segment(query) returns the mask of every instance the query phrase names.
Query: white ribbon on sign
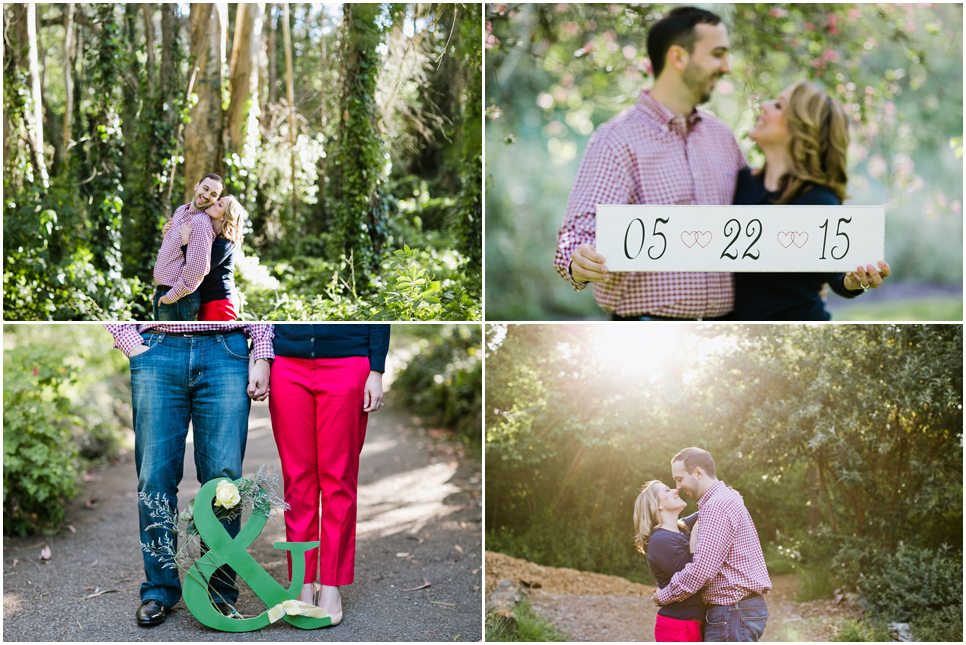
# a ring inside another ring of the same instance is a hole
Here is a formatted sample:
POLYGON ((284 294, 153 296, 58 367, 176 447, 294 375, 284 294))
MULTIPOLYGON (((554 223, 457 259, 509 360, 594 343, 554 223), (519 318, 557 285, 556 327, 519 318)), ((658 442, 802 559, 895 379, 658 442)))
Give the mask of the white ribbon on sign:
POLYGON ((746 206, 598 205, 596 220, 596 251, 605 257, 605 265, 613 272, 674 271, 736 272, 844 272, 884 260, 885 211, 883 206, 794 206, 780 205, 746 206))

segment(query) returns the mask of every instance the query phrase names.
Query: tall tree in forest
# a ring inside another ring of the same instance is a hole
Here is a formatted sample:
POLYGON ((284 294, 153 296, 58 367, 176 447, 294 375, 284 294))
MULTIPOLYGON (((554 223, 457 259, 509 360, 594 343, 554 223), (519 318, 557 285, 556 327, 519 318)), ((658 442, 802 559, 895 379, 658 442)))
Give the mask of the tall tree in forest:
POLYGON ((227 117, 228 151, 240 154, 244 146, 245 132, 251 96, 251 82, 253 62, 256 58, 256 48, 260 34, 253 34, 256 19, 260 19, 264 3, 239 3, 236 15, 230 67, 230 100, 227 117))
POLYGON ((64 71, 65 95, 65 105, 63 121, 61 164, 58 175, 66 170, 69 158, 69 144, 71 136, 71 129, 73 105, 73 89, 72 66, 74 58, 74 15, 75 7, 74 3, 67 3, 63 16, 64 20, 65 36, 63 65, 64 71))
POLYGON ((120 276, 121 260, 121 214, 123 205, 121 180, 122 176, 121 164, 124 143, 119 112, 124 61, 121 30, 115 15, 113 4, 98 4, 95 9, 95 20, 101 26, 94 57, 91 85, 98 90, 92 103, 93 109, 90 119, 93 132, 89 146, 89 156, 92 175, 87 189, 91 199, 90 224, 90 240, 94 266, 99 270, 108 274, 110 279, 120 276))
POLYGON ((379 111, 375 99, 376 81, 379 68, 378 46, 384 36, 378 20, 382 9, 379 4, 359 4, 345 3, 343 9, 341 117, 338 146, 334 161, 333 212, 332 251, 335 256, 343 255, 366 273, 375 266, 379 249, 385 236, 385 225, 379 188, 385 181, 385 150, 378 123, 379 111))
POLYGON ((189 202, 193 194, 193 187, 206 173, 213 172, 223 176, 222 99, 223 38, 227 28, 227 12, 222 2, 215 5, 198 3, 191 6, 190 29, 192 40, 192 55, 198 49, 197 59, 193 62, 197 70, 197 77, 193 89, 199 99, 190 112, 190 122, 184 127, 184 168, 185 186, 181 203, 189 202))
POLYGON ((36 25, 36 3, 13 3, 11 7, 12 13, 12 21, 16 36, 15 60, 20 69, 26 74, 26 86, 29 92, 28 97, 23 106, 22 116, 26 127, 26 138, 25 142, 29 149, 29 157, 35 175, 45 188, 48 183, 47 169, 44 157, 41 83, 38 60, 36 25))
POLYGON ((460 45, 458 49, 461 61, 466 74, 466 87, 461 128, 462 146, 461 164, 462 186, 460 192, 460 208, 457 225, 462 252, 466 254, 475 270, 481 270, 482 254, 482 53, 479 43, 479 35, 482 29, 482 4, 466 4, 464 8, 465 14, 460 25, 460 45))

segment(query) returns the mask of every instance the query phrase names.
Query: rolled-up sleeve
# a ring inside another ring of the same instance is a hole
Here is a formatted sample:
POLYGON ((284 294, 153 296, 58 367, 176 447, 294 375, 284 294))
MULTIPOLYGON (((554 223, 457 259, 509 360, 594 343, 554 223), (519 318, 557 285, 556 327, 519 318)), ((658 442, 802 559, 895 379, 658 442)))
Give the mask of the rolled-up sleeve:
POLYGON ((274 330, 274 325, 270 324, 250 324, 245 327, 247 333, 253 344, 254 360, 265 359, 271 361, 275 358, 273 346, 274 330))
POLYGON ((137 330, 137 324, 104 324, 105 329, 111 333, 114 339, 113 347, 122 351, 128 358, 132 349, 138 345, 143 344, 143 340, 137 330))
POLYGON ((661 590, 658 597, 662 605, 680 601, 696 593, 704 587, 721 569, 734 538, 734 528, 728 516, 719 509, 701 511, 702 533, 693 561, 673 575, 668 585, 661 590))
POLYGON ((574 282, 569 270, 572 255, 580 244, 596 245, 596 207, 601 204, 629 204, 632 191, 630 175, 619 152, 613 148, 605 136, 598 132, 591 140, 582 160, 569 196, 564 222, 558 233, 558 244, 554 261, 557 272, 578 290, 584 289, 587 285, 574 282))

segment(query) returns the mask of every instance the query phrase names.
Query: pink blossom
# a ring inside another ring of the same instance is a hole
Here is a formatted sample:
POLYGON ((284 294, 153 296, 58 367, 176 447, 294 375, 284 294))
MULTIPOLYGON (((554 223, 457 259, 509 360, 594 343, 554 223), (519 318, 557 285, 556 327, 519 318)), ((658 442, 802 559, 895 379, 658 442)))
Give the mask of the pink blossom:
POLYGON ((809 22, 808 22, 803 25, 803 29, 806 31, 815 31, 815 27, 813 23, 809 22))
POLYGON ((877 178, 887 171, 887 164, 883 157, 877 154, 873 154, 870 158, 867 164, 867 171, 872 178, 877 178))
POLYGON ((861 14, 860 10, 856 8, 853 8, 848 11, 848 16, 852 19, 856 19, 860 18, 861 14))
POLYGON ((558 3, 555 9, 557 12, 561 12, 566 11, 568 7, 568 3, 558 3))
POLYGON ((38 373, 38 368, 34 367, 32 371, 32 375, 36 376, 38 373))
POLYGON ((891 116, 896 114, 897 111, 895 103, 891 101, 887 101, 884 106, 884 110, 886 114, 891 116))
POLYGON ((768 13, 769 15, 774 17, 781 18, 785 17, 789 14, 786 10, 779 8, 772 8, 768 13))
POLYGON ((494 5, 493 6, 494 12, 498 15, 505 15, 507 11, 507 4, 499 3, 494 5))
POLYGON ((836 24, 838 17, 830 13, 826 15, 827 21, 827 27, 830 33, 837 35, 839 33, 836 24))
POLYGON ((908 21, 905 25, 904 29, 906 32, 910 32, 915 31, 916 27, 916 24, 912 21, 908 21))
POLYGON ((839 56, 835 51, 829 48, 822 54, 822 59, 832 63, 838 62, 839 56))
POLYGON ((960 215, 962 206, 960 200, 954 200, 950 205, 951 211, 956 215, 960 215))

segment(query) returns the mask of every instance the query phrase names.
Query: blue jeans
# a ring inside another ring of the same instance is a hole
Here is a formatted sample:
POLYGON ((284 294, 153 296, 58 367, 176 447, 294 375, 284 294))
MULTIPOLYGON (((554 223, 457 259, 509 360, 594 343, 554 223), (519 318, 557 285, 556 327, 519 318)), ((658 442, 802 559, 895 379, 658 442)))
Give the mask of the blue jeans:
MULTIPOLYGON (((148 351, 131 358, 130 365, 135 436, 135 459, 138 478, 138 492, 160 497, 171 508, 177 508, 177 493, 182 477, 188 427, 190 421, 193 429, 194 454, 199 484, 221 476, 237 479, 242 476, 242 463, 246 446, 250 401, 247 395, 248 373, 248 343, 243 333, 186 338, 148 332, 141 334, 148 351)), ((148 553, 143 553, 146 580, 140 590, 141 600, 158 600, 170 609, 181 599, 181 585, 177 569, 163 568, 163 563, 148 553)), ((212 579, 210 590, 214 601, 234 604, 238 596, 234 571, 224 566, 212 579)), ((140 539, 142 543, 155 543, 170 536, 165 528, 146 529, 157 519, 150 517, 148 507, 139 500, 140 539)), ((224 526, 234 538, 240 529, 240 517, 224 526)))
POLYGON ((734 605, 724 606, 712 605, 707 609, 704 633, 704 641, 709 642, 757 642, 763 633, 768 615, 767 607, 764 598, 759 595, 755 595, 744 599, 734 605))
POLYGON ((165 293, 156 289, 153 298, 153 320, 157 322, 162 321, 196 321, 199 312, 201 302, 200 295, 195 292, 187 295, 175 302, 170 304, 160 303, 160 299, 165 293))

